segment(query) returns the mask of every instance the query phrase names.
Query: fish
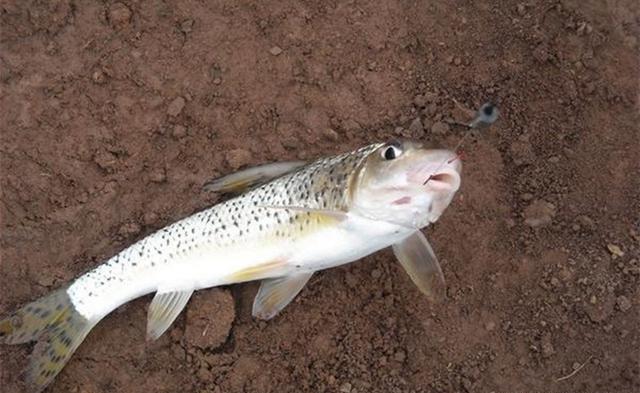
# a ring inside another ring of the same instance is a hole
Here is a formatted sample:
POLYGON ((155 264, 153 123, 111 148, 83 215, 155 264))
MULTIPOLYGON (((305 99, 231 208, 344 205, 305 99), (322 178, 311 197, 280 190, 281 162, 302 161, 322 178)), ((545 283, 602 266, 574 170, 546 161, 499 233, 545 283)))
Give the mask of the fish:
POLYGON ((27 304, 0 320, 0 342, 7 344, 36 342, 26 373, 26 383, 30 391, 40 392, 52 382, 94 326, 119 306, 144 295, 155 293, 147 311, 147 340, 156 340, 168 329, 196 290, 259 280, 261 284, 253 302, 252 314, 256 319, 270 320, 296 297, 315 272, 355 261, 390 246, 398 261, 420 291, 433 301, 441 301, 446 295, 446 287, 440 263, 421 229, 437 221, 451 202, 461 183, 461 163, 454 152, 442 149, 427 149, 420 142, 409 140, 394 140, 370 144, 352 151, 309 162, 294 161, 273 163, 242 170, 206 183, 203 188, 230 198, 167 226, 143 238, 68 284, 44 297, 27 304))

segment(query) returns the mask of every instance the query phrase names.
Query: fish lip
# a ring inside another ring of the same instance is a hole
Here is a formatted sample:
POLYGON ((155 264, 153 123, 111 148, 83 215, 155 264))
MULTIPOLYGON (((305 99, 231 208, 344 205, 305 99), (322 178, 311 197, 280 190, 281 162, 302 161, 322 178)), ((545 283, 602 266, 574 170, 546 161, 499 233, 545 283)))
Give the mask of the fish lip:
POLYGON ((456 167, 452 167, 449 163, 447 165, 428 175, 423 185, 429 190, 454 192, 457 191, 460 185, 461 181, 459 170, 459 165, 456 167))
POLYGON ((440 172, 430 176, 427 181, 425 185, 426 187, 440 191, 453 191, 457 189, 457 185, 459 184, 459 180, 453 175, 449 173, 440 172))

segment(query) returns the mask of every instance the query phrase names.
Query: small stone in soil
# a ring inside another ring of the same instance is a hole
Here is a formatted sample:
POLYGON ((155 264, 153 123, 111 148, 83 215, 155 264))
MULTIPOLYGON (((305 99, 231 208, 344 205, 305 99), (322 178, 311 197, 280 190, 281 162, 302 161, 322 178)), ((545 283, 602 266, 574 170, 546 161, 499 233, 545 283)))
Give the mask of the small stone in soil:
POLYGON ((184 98, 182 97, 176 97, 169 105, 167 110, 167 114, 174 117, 179 115, 182 111, 186 103, 184 98))
POLYGON ((150 181, 154 182, 155 183, 161 183, 165 181, 166 181, 166 172, 164 168, 155 168, 150 174, 150 178, 149 176, 150 181))
POLYGON ((538 227, 543 227, 551 224, 552 220, 555 215, 555 206, 552 204, 543 200, 536 200, 527 207, 524 211, 524 220, 527 225, 535 228, 538 227))
POLYGON ((132 14, 131 10, 123 3, 115 3, 109 8, 108 13, 108 17, 110 22, 114 28, 121 28, 129 24, 132 14))
POLYGON ((614 258, 620 257, 624 256, 624 253, 620 247, 614 244, 609 244, 608 243, 607 248, 614 258))
POLYGON ((118 232, 121 235, 126 237, 129 236, 135 235, 139 233, 140 233, 141 229, 140 225, 134 222, 130 222, 123 224, 120 228, 118 232))
POLYGON ((630 301, 627 297, 623 296, 619 296, 616 300, 616 303, 619 309, 623 312, 624 312, 628 311, 631 307, 632 306, 630 301))
POLYGON ((181 125, 176 125, 173 130, 173 136, 176 138, 181 138, 187 135, 187 131, 185 126, 181 125))
POLYGON ((280 47, 276 46, 273 46, 269 51, 273 56, 276 56, 280 55, 283 51, 280 47))
POLYGON ((432 127, 431 128, 431 132, 435 134, 442 135, 447 134, 450 130, 450 128, 448 124, 443 122, 437 121, 439 122, 434 123, 432 127))
POLYGON ((409 131, 413 137, 419 137, 423 132, 423 125, 420 118, 416 117, 412 122, 409 127, 409 131))
POLYGON ((227 163, 232 170, 236 170, 243 166, 247 165, 252 159, 252 154, 248 150, 237 148, 239 149, 233 149, 228 151, 225 156, 225 159, 227 163))

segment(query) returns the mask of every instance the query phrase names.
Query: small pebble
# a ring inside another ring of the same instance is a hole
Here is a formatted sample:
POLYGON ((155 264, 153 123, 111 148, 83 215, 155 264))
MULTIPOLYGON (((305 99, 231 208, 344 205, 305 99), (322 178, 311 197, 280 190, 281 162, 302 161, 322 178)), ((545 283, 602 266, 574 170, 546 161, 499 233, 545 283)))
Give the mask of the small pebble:
POLYGON ((155 224, 158 220, 158 218, 159 218, 157 214, 151 211, 147 211, 149 212, 144 213, 143 218, 143 223, 148 226, 151 225, 155 224))
POLYGON ((419 137, 423 132, 423 125, 420 118, 416 117, 412 122, 409 127, 409 131, 413 137, 419 137))
POLYGON ((616 303, 619 309, 623 312, 624 312, 628 311, 631 307, 632 306, 630 301, 627 297, 623 296, 619 296, 616 300, 616 303))
POLYGON ((184 33, 188 33, 192 31, 192 26, 193 28, 194 21, 190 19, 188 19, 181 23, 181 31, 184 33))
POLYGON ((334 130, 330 128, 327 128, 323 130, 323 134, 327 139, 331 141, 336 142, 340 139, 340 135, 334 130))
POLYGON ((524 201, 528 201, 532 199, 533 199, 534 195, 530 193, 524 193, 519 197, 524 201))
POLYGON ((524 220, 525 224, 531 227, 543 227, 549 225, 552 221, 555 216, 555 206, 548 202, 541 200, 536 200, 529 205, 524 211, 524 220))
POLYGON ((414 97, 414 102, 413 100, 414 105, 418 108, 423 108, 425 107, 427 103, 424 95, 419 94, 414 97))
POLYGON ((92 76, 94 83, 99 84, 103 84, 106 82, 107 78, 104 72, 100 70, 98 70, 94 72, 92 76))
POLYGON ((251 161, 252 157, 251 152, 245 149, 239 149, 233 149, 228 151, 225 155, 225 159, 227 163, 232 170, 236 170, 246 165, 251 161))
POLYGON ((184 98, 182 97, 177 97, 170 103, 167 110, 167 114, 174 117, 179 115, 182 111, 186 103, 184 98))
POLYGON ((587 229, 591 230, 595 229, 595 223, 592 219, 585 215, 577 216, 577 220, 580 225, 587 228, 587 229))
POLYGON ((625 255, 621 248, 618 246, 614 244, 609 244, 608 243, 607 248, 614 258, 621 257, 625 255))
POLYGON ((434 123, 432 127, 431 128, 431 132, 435 134, 442 135, 447 134, 450 130, 449 124, 439 121, 435 123, 434 123))
POLYGON ((164 168, 157 168, 151 172, 149 177, 150 181, 154 182, 155 183, 161 183, 166 181, 166 172, 164 168))
POLYGON ((273 56, 277 56, 281 54, 283 51, 280 47, 276 46, 273 46, 269 51, 273 56))
POLYGON ((137 234, 140 233, 141 229, 140 225, 134 222, 129 222, 124 224, 123 224, 120 228, 118 232, 120 235, 127 237, 128 236, 132 236, 137 234))
POLYGON ((115 3, 108 9, 108 18, 110 22, 114 28, 122 28, 128 24, 129 24, 132 14, 131 10, 123 3, 115 3))
POLYGON ((187 135, 187 128, 182 125, 176 125, 173 130, 173 137, 177 138, 181 138, 187 135))

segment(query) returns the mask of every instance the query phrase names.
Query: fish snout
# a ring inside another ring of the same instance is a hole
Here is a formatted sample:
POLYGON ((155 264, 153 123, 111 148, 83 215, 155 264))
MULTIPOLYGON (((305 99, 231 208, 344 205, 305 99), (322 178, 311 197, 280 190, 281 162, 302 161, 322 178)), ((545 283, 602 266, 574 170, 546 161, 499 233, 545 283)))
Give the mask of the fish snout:
POLYGON ((420 170, 422 178, 422 184, 430 190, 440 192, 456 192, 460 186, 461 180, 460 174, 462 167, 460 157, 451 151, 439 151, 438 154, 435 154, 431 161, 420 170))

